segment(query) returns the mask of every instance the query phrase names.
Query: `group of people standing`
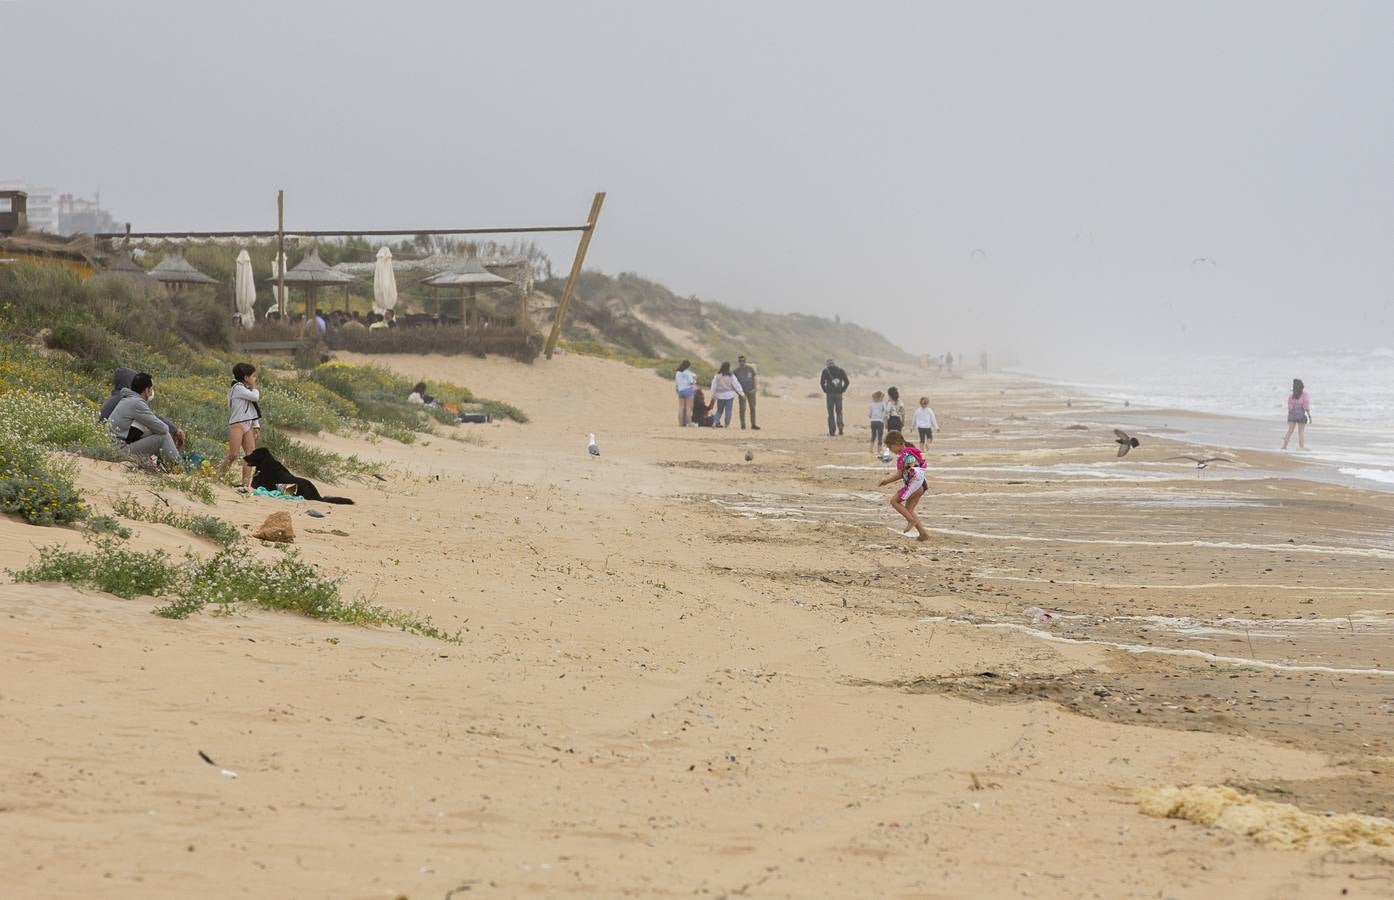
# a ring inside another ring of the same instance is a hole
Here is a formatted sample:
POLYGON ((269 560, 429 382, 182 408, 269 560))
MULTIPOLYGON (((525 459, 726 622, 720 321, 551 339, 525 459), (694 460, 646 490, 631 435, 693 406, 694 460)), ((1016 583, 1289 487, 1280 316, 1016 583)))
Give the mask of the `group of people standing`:
POLYGON ((761 430, 756 421, 756 407, 758 392, 756 369, 741 355, 734 370, 728 360, 723 362, 709 384, 710 400, 697 383, 697 377, 689 360, 682 360, 675 372, 674 382, 678 403, 678 422, 680 427, 694 425, 701 427, 730 428, 734 410, 738 404, 740 428, 745 430, 747 411, 751 430, 761 430))

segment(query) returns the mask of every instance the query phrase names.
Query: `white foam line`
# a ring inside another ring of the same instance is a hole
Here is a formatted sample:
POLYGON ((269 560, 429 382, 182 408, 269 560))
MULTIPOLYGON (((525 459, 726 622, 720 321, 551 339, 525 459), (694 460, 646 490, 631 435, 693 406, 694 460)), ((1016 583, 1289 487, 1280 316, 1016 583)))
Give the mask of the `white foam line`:
POLYGON ((1088 544, 1126 546, 1189 547, 1277 552, 1313 553, 1389 559, 1394 559, 1394 551, 1375 548, 1343 548, 1312 545, 1280 544, 1276 545, 1194 540, 1190 541, 1156 541, 1113 539, 1094 539, 1005 534, 999 535, 927 526, 927 530, 946 535, 991 540, 1049 543, 1088 544))
MULTIPOLYGON (((1137 654, 1151 653, 1202 659, 1213 662, 1251 666, 1279 671, 1304 672, 1351 675, 1394 676, 1394 670, 1367 668, 1350 668, 1314 665, 1285 664, 1241 657, 1224 656, 1193 649, 1158 647, 1094 639, 1074 638, 1054 634, 1028 626, 1011 623, 963 623, 978 628, 1011 629, 1046 641, 1073 644, 1095 645, 1137 654)), ((921 622, 953 622, 957 620, 941 617, 924 617, 921 622)))
POLYGON ((1260 589, 1280 591, 1294 591, 1334 593, 1381 594, 1394 593, 1394 589, 1287 585, 1248 583, 1226 583, 1218 582, 1195 584, 1150 584, 1084 581, 976 573, 974 577, 986 580, 1003 580, 1015 582, 1065 585, 1117 589, 1141 590, 1145 589, 1186 591, 1225 588, 1260 589))

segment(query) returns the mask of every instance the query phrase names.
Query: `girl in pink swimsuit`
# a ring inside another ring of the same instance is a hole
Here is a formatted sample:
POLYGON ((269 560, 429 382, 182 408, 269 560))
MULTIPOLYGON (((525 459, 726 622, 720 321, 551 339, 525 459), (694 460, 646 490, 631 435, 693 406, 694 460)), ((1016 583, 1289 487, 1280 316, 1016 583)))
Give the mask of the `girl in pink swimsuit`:
MULTIPOLYGON (((256 368, 248 363, 238 363, 233 368, 234 380, 228 394, 229 417, 228 430, 228 452, 219 469, 220 478, 224 476, 233 462, 255 450, 261 426, 260 393, 256 386, 256 368)), ((250 491, 253 468, 243 462, 240 490, 250 491)))
POLYGON ((901 489, 892 496, 890 503, 918 533, 917 541, 929 541, 928 534, 916 512, 916 507, 926 491, 926 472, 924 458, 917 448, 907 445, 900 431, 892 431, 885 437, 885 444, 892 452, 897 454, 897 472, 879 483, 883 486, 900 479, 903 483, 901 489))

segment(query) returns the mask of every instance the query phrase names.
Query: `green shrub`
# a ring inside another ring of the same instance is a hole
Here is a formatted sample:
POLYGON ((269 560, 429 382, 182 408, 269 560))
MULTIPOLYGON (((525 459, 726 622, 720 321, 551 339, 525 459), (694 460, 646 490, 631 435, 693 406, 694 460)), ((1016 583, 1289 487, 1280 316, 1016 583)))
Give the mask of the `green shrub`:
POLYGON ((67 524, 81 520, 88 515, 89 510, 71 481, 53 473, 46 472, 26 477, 16 477, 0 480, 0 512, 21 517, 30 524, 45 526, 67 524))
POLYGON ((0 395, 0 435, 29 444, 57 447, 92 444, 110 440, 105 428, 96 419, 95 410, 65 396, 37 394, 26 390, 13 390, 0 395))
POLYGON ((94 538, 95 552, 87 553, 52 547, 41 548, 39 561, 21 571, 11 573, 15 581, 23 583, 43 583, 58 582, 92 587, 125 599, 162 594, 178 583, 180 574, 178 567, 171 564, 164 553, 157 551, 140 552, 124 548, 108 537, 94 538))
POLYGON ((90 516, 85 523, 89 532, 95 535, 109 535, 123 540, 129 539, 132 533, 130 529, 122 525, 118 519, 109 515, 90 516))
POLYGON ((47 455, 42 447, 32 443, 16 439, 0 432, 0 478, 33 477, 42 474, 46 471, 47 455))
POLYGON ((68 322, 54 326, 44 341, 49 348, 62 350, 75 356, 84 367, 90 369, 112 368, 116 363, 118 352, 108 332, 97 326, 68 322))
POLYGON ((171 526, 209 539, 226 547, 238 543, 242 540, 241 532, 233 525, 216 517, 204 514, 194 515, 175 511, 167 507, 152 505, 147 506, 130 496, 121 496, 112 505, 115 513, 127 519, 171 526))

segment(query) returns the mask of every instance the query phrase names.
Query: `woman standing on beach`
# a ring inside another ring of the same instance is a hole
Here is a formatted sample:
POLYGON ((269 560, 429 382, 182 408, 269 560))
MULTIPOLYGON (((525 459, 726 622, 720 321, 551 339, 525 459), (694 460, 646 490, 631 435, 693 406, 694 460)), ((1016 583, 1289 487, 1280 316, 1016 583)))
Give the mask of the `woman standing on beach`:
POLYGON ((227 398, 229 410, 228 435, 228 452, 219 470, 220 478, 224 476, 232 463, 240 457, 244 457, 240 490, 247 491, 251 490, 252 467, 245 462, 245 456, 255 450, 261 426, 260 393, 256 386, 256 368, 249 363, 241 362, 234 366, 232 372, 234 379, 227 398))
POLYGON ((693 405, 693 400, 696 390, 696 377, 689 360, 682 360, 675 372, 675 389, 678 400, 678 418, 680 427, 685 427, 692 421, 693 405))
POLYGON ((732 417, 734 402, 737 396, 744 396, 744 392, 739 382, 732 373, 730 362, 723 362, 717 374, 713 377, 710 387, 710 391, 716 404, 716 409, 713 427, 729 427, 732 417))
POLYGON ((1305 427, 1311 422, 1310 407, 1310 401, 1302 379, 1293 379, 1292 392, 1287 399, 1287 431, 1281 448, 1286 451, 1295 427, 1298 431, 1299 449, 1305 450, 1305 427))

